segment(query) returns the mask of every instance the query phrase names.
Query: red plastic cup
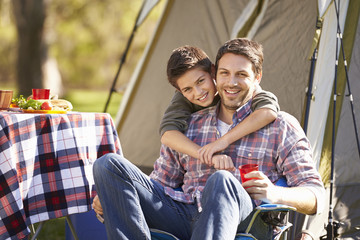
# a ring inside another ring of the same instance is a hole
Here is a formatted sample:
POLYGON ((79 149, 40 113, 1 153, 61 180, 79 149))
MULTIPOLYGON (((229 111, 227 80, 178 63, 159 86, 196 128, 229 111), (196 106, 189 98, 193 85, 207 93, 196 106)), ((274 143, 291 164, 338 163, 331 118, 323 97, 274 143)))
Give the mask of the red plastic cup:
POLYGON ((246 183, 245 182, 252 179, 257 179, 255 178, 245 178, 244 175, 253 171, 258 171, 258 164, 244 164, 246 165, 239 166, 240 174, 242 183, 246 183))
POLYGON ((50 89, 32 89, 32 91, 33 99, 37 100, 42 99, 49 99, 50 97, 50 89))

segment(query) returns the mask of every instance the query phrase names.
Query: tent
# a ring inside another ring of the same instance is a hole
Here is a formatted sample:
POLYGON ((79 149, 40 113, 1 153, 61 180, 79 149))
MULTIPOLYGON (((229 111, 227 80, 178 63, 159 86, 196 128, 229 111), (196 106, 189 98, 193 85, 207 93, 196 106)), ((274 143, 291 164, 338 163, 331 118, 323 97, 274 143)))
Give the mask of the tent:
MULTIPOLYGON (((334 202, 334 219, 342 222, 339 231, 344 238, 359 236, 360 215, 359 196, 353 193, 360 192, 360 175, 356 174, 360 169, 360 160, 355 138, 354 129, 346 87, 347 87, 343 62, 336 47, 336 38, 337 20, 333 1, 327 0, 276 0, 167 0, 155 31, 144 52, 130 80, 115 120, 125 156, 147 173, 151 172, 154 161, 159 157, 160 141, 158 129, 161 118, 174 92, 166 78, 166 63, 173 49, 185 44, 198 46, 206 51, 211 59, 215 59, 217 50, 226 40, 237 37, 249 37, 263 44, 265 59, 261 87, 277 95, 282 110, 290 113, 302 122, 307 121, 307 133, 314 148, 314 157, 327 184, 329 177, 331 145, 333 88, 335 72, 335 56, 339 56, 339 65, 336 78, 340 93, 336 102, 336 133, 335 164, 334 202), (311 66, 310 58, 315 48, 318 52, 313 77, 309 78, 311 66), (307 94, 306 89, 312 90, 307 94)), ((339 18, 340 28, 344 30, 343 35, 347 64, 352 92, 358 93, 360 85, 357 78, 360 74, 359 46, 360 32, 358 27, 360 0, 343 0, 339 7, 340 13, 339 18)), ((307 218, 304 224, 297 224, 297 228, 303 226, 318 238, 327 221, 327 208, 323 215, 307 218)), ((354 105, 359 125, 359 96, 354 95, 354 105)))

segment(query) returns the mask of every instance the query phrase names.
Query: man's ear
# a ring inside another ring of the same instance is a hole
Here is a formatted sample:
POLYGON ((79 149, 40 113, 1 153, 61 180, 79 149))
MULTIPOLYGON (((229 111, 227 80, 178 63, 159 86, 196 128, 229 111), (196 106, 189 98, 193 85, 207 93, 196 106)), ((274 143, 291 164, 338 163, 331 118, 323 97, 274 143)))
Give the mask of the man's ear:
POLYGON ((260 84, 262 77, 262 72, 261 72, 256 76, 256 80, 258 84, 260 84))

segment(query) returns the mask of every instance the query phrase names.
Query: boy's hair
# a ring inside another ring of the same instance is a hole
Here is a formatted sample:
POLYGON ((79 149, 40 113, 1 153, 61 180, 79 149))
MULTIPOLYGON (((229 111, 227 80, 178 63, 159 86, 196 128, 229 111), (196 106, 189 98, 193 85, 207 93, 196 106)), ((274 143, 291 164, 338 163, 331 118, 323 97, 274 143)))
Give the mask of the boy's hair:
POLYGON ((256 76, 262 72, 262 66, 264 58, 263 55, 263 49, 262 45, 252 40, 251 40, 244 38, 238 38, 227 41, 223 46, 222 45, 219 49, 216 57, 215 68, 217 73, 218 67, 218 65, 219 61, 224 54, 228 53, 232 53, 237 55, 241 55, 245 57, 251 62, 253 66, 253 70, 256 76))
POLYGON ((207 55, 204 51, 197 47, 196 47, 186 45, 181 47, 174 49, 168 61, 167 68, 167 75, 169 83, 179 90, 178 83, 177 85, 177 80, 188 71, 195 68, 199 68, 202 70, 211 74, 211 69, 212 63, 207 55))

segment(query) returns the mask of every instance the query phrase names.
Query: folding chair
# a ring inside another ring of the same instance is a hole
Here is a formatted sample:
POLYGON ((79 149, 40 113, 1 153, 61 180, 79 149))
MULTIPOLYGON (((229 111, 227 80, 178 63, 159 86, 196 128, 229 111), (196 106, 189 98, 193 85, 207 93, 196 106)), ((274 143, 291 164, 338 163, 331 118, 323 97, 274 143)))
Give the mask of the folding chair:
MULTIPOLYGON (((282 239, 287 239, 287 230, 293 225, 288 222, 288 216, 290 211, 296 211, 296 208, 290 206, 279 204, 262 204, 255 208, 255 210, 247 228, 244 233, 238 233, 235 238, 235 240, 258 240, 250 232, 257 217, 264 217, 264 215, 272 215, 277 217, 268 223, 276 228, 276 233, 273 237, 273 240, 279 240, 282 236, 282 239)), ((180 240, 180 239, 169 233, 156 229, 150 229, 151 235, 151 240, 180 240)), ((282 178, 277 181, 276 185, 279 186, 287 187, 286 180, 285 178, 282 178)))
MULTIPOLYGON (((262 214, 267 213, 274 213, 279 214, 285 217, 284 224, 277 224, 280 226, 276 226, 277 234, 273 238, 273 240, 278 240, 282 237, 285 237, 282 239, 286 239, 286 231, 293 225, 287 221, 288 213, 290 211, 295 211, 297 210, 293 207, 277 204, 264 204, 257 207, 256 208, 251 220, 245 232, 246 233, 238 233, 235 238, 235 240, 258 240, 250 232, 254 222, 257 217, 261 217, 262 214)), ((151 240, 180 240, 180 239, 169 233, 156 229, 150 229, 151 235, 151 240)))

